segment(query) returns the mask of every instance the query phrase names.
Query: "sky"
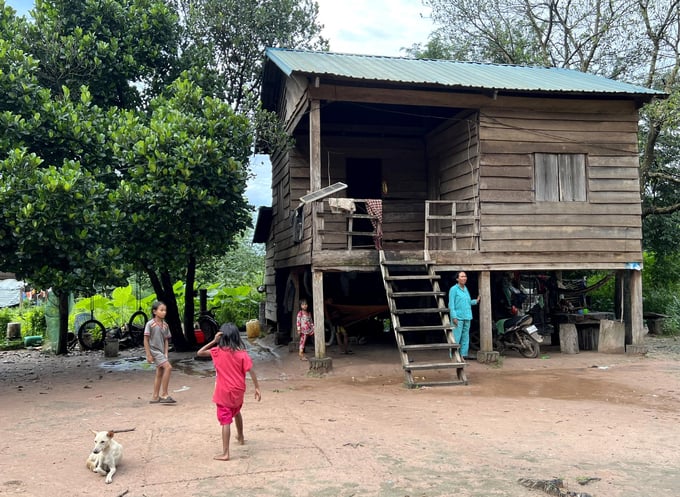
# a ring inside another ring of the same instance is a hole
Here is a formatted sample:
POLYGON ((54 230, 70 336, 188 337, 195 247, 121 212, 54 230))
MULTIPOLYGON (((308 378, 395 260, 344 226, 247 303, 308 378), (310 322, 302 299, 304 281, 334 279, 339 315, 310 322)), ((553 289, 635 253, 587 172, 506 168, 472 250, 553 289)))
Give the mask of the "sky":
MULTIPOLYGON (((331 52, 391 56, 404 56, 403 48, 409 48, 415 43, 425 43, 433 28, 429 17, 429 8, 422 6, 422 0, 317 0, 319 7, 319 23, 324 25, 322 36, 329 41, 331 52)), ((267 158, 262 156, 255 156, 251 163, 251 170, 254 176, 249 182, 246 191, 246 195, 250 203, 256 206, 271 205, 270 167, 267 158)), ((6 0, 6 4, 17 10, 19 15, 27 15, 29 10, 33 8, 33 0, 6 0)))

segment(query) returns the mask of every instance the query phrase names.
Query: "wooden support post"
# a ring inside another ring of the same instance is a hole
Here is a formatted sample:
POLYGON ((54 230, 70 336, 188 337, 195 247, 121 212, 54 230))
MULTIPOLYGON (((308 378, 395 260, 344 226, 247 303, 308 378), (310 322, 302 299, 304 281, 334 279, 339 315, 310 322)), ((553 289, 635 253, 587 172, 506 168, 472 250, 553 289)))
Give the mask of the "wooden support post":
MULTIPOLYGON (((309 159, 310 173, 310 192, 316 191, 321 188, 321 154, 320 131, 320 100, 312 100, 309 118, 310 131, 309 129, 310 147, 310 155, 309 159)), ((312 223, 312 252, 322 251, 322 240, 321 231, 322 227, 318 224, 322 222, 317 213, 321 208, 321 202, 312 202, 310 212, 312 223)))
POLYGON ((315 359, 326 359, 325 331, 324 320, 325 322, 324 309, 323 274, 321 271, 312 271, 313 302, 314 329, 315 359))
POLYGON ((481 271, 478 284, 479 294, 481 301, 479 302, 480 328, 480 352, 487 353, 493 351, 493 340, 492 335, 493 325, 492 321, 491 298, 490 271, 481 271))
POLYGON ((631 342, 626 341, 626 343, 630 343, 637 345, 643 344, 644 338, 644 324, 643 317, 642 294, 642 280, 641 271, 635 270, 630 270, 629 289, 631 304, 631 310, 630 314, 632 335, 631 338, 631 342))

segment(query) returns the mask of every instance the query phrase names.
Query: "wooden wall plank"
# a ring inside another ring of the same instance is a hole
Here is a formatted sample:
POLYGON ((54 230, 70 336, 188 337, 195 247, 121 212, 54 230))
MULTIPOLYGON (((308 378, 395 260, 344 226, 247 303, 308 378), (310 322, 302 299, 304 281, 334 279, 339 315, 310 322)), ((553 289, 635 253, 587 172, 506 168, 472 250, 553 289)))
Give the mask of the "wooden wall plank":
POLYGON ((483 216, 483 222, 485 226, 498 227, 518 226, 517 216, 522 216, 522 226, 588 226, 592 227, 607 226, 632 227, 639 228, 641 224, 639 214, 635 215, 607 214, 594 215, 590 214, 583 215, 562 213, 558 214, 534 214, 530 215, 516 214, 510 214, 506 212, 502 214, 490 214, 488 213, 483 216))
POLYGON ((530 239, 534 241, 542 240, 548 242, 555 240, 561 240, 555 244, 561 244, 563 240, 586 239, 592 240, 641 239, 642 235, 640 228, 630 227, 606 226, 570 226, 566 225, 560 226, 532 225, 534 226, 493 226, 489 227, 483 226, 481 230, 481 239, 485 241, 500 240, 530 239))
POLYGON ((513 204, 510 211, 508 205, 502 202, 489 202, 482 204, 481 208, 484 220, 488 214, 503 214, 515 216, 520 215, 530 216, 535 215, 559 215, 561 214, 579 216, 590 215, 596 216, 607 215, 626 215, 641 216, 641 206, 639 202, 631 202, 627 204, 619 204, 615 205, 579 203, 579 202, 570 203, 566 211, 563 203, 559 202, 552 203, 548 202, 541 202, 537 203, 531 201, 521 204, 513 204))
MULTIPOLYGON (((514 252, 528 254, 526 253, 537 254, 543 252, 553 252, 558 253, 562 252, 585 251, 612 253, 613 248, 617 252, 641 253, 641 240, 637 238, 608 239, 561 239, 558 244, 551 240, 535 240, 528 238, 516 239, 509 243, 508 240, 483 240, 480 242, 482 251, 487 255, 492 252, 506 252, 511 249, 514 252)), ((589 257, 585 257, 584 262, 588 261, 589 257)))

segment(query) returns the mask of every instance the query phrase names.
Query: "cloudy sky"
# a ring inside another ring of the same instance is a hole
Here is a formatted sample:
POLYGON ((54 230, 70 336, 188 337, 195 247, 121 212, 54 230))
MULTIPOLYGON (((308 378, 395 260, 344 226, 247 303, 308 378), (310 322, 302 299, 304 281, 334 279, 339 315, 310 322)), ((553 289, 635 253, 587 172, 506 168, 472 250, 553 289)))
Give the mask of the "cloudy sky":
POLYGON ((377 55, 396 56, 405 55, 400 49, 410 47, 415 43, 425 43, 433 27, 429 18, 430 10, 422 5, 422 0, 317 0, 319 7, 319 20, 325 27, 322 35, 330 41, 330 50, 336 52, 377 55))
MULTIPOLYGON (((403 56, 403 48, 411 47, 414 43, 425 43, 433 27, 429 19, 429 9, 423 6, 421 0, 317 0, 319 7, 319 22, 324 25, 323 36, 329 40, 331 52, 392 56, 403 56)), ((270 172, 266 157, 256 156, 250 164, 255 177, 249 183, 246 193, 250 203, 256 206, 271 205, 270 172)), ((33 6, 33 0, 6 0, 6 4, 12 6, 21 15, 25 15, 33 6)))

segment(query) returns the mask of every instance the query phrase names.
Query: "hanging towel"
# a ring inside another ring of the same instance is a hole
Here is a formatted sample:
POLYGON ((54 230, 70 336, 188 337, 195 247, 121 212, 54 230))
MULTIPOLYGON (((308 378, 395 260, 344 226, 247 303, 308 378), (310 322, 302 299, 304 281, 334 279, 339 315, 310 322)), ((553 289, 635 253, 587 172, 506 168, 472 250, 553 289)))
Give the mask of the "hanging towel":
POLYGON ((328 201, 330 209, 332 213, 337 213, 346 212, 353 213, 357 210, 353 199, 349 198, 329 198, 328 201))

